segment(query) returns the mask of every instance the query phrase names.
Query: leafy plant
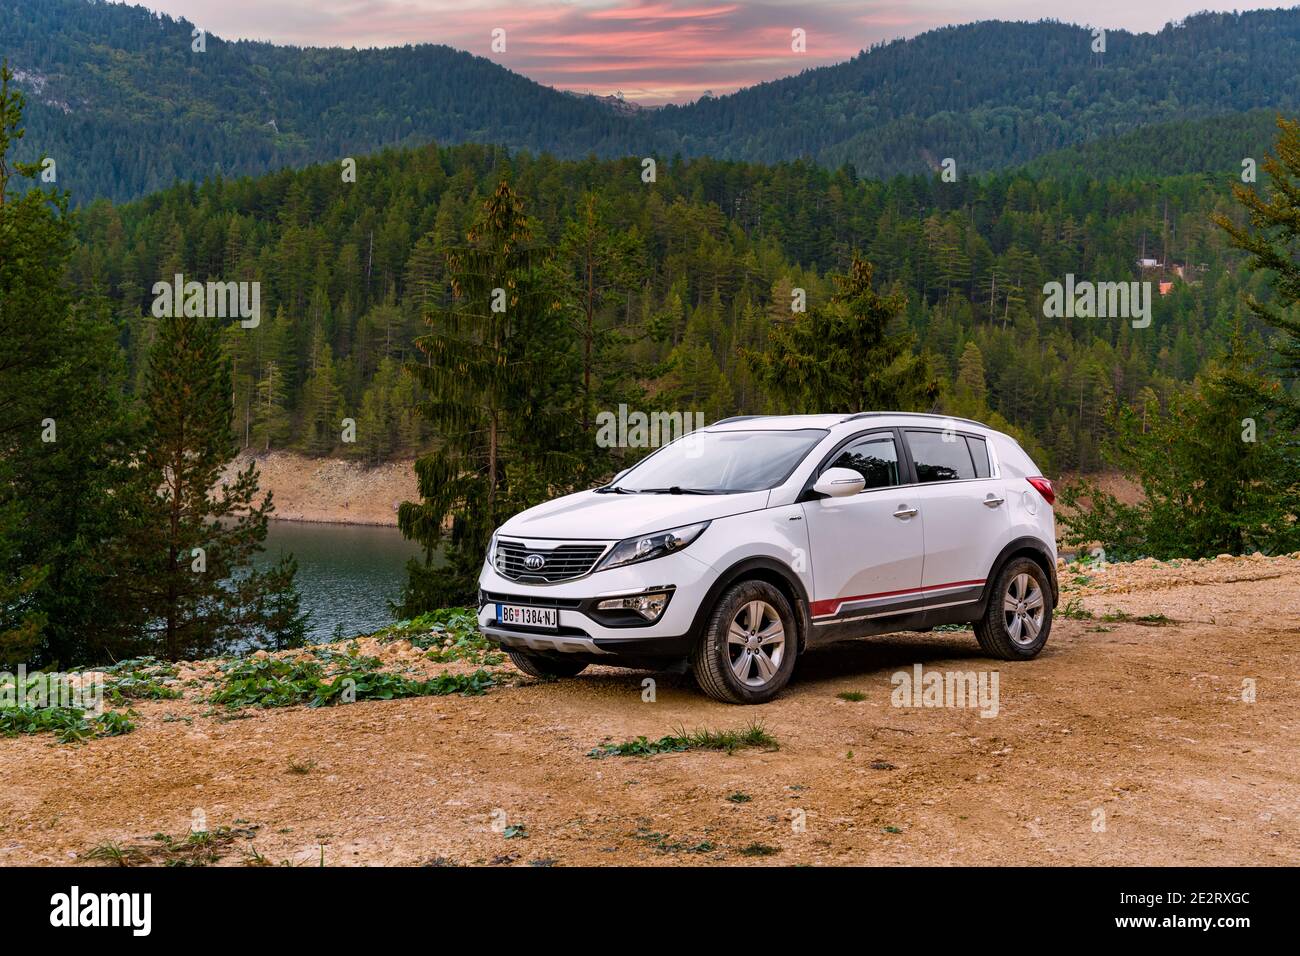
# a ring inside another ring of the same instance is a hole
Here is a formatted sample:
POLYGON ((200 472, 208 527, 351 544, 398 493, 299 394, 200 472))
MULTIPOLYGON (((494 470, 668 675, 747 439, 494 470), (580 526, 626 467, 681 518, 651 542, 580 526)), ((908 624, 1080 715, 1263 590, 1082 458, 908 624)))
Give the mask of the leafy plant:
POLYGON ((246 707, 282 707, 303 704, 314 707, 328 706, 347 701, 386 700, 416 696, 479 695, 495 684, 492 674, 481 669, 470 675, 442 674, 428 680, 414 679, 379 669, 379 659, 326 652, 324 660, 332 666, 327 671, 320 659, 309 657, 285 658, 247 658, 227 666, 221 686, 209 697, 212 703, 234 709, 246 707))
POLYGON ((61 743, 82 742, 89 739, 124 735, 134 730, 135 726, 126 714, 110 710, 96 716, 88 716, 83 709, 63 706, 43 707, 25 707, 0 707, 0 736, 10 737, 47 732, 55 734, 61 743))

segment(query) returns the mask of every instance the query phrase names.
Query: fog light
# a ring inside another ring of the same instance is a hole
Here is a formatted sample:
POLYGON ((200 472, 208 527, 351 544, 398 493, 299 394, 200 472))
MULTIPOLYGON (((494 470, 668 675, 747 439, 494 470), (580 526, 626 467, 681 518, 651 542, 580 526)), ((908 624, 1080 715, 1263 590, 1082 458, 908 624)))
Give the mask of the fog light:
POLYGON ((599 601, 597 610, 625 610, 632 611, 640 615, 648 621, 654 621, 662 614, 667 604, 669 596, 668 592, 655 592, 621 597, 599 601))

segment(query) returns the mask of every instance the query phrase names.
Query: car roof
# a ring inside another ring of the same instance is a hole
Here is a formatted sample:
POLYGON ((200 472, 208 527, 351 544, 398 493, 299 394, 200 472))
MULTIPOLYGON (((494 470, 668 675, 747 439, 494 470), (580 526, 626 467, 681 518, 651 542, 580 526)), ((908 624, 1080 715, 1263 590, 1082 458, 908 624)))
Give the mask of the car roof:
POLYGON ((855 429, 864 425, 878 424, 883 426, 912 424, 933 427, 943 427, 954 423, 961 428, 972 428, 991 433, 998 433, 987 425, 968 419, 936 414, 886 411, 874 411, 849 414, 817 414, 813 415, 737 416, 721 420, 709 426, 709 430, 730 431, 763 430, 832 429, 842 425, 855 429))

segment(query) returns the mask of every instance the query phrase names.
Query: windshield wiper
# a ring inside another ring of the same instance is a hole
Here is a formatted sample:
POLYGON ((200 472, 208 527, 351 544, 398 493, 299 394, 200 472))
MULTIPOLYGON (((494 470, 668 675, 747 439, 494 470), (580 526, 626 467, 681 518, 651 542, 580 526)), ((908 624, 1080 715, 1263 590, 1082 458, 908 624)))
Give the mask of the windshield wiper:
POLYGON ((631 491, 615 485, 610 485, 597 488, 593 490, 597 493, 631 494, 631 491))
POLYGON ((666 488, 657 488, 639 489, 638 493, 649 494, 670 494, 679 495, 683 494, 698 495, 713 495, 726 493, 722 491, 713 489, 685 488, 678 486, 671 486, 666 488))

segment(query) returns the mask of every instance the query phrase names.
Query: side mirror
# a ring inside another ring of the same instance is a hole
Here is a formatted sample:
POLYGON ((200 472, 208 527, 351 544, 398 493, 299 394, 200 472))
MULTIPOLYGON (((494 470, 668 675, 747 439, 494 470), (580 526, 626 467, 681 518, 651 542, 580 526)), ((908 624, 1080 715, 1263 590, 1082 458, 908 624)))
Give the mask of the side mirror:
POLYGON ((856 495, 865 488, 865 479, 861 474, 851 469, 838 467, 832 467, 823 472, 814 485, 813 490, 823 495, 834 497, 846 497, 856 495))

